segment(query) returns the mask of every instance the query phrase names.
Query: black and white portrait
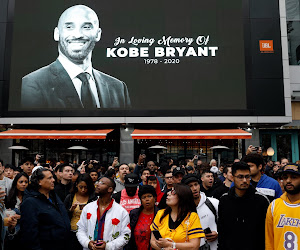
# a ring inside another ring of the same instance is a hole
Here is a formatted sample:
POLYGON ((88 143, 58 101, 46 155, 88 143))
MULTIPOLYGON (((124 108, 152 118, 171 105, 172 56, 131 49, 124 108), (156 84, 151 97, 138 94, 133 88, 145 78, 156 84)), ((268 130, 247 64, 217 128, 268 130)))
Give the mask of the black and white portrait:
POLYGON ((67 9, 62 13, 54 30, 54 39, 58 44, 58 58, 54 62, 31 73, 23 77, 22 81, 21 98, 21 106, 25 109, 82 109, 117 108, 130 108, 131 104, 127 87, 125 83, 92 67, 92 53, 96 43, 100 41, 102 31, 100 27, 100 23, 97 14, 89 7, 82 5, 76 5, 67 9))

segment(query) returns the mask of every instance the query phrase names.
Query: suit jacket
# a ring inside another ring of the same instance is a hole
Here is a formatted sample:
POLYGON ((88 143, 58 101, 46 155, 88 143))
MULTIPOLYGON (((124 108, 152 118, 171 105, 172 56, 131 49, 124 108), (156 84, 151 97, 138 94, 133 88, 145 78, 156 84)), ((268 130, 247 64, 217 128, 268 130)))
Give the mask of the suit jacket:
MULTIPOLYGON (((27 75, 22 79, 21 102, 22 108, 47 109, 77 109, 84 108, 79 97, 71 79, 66 71, 58 60, 49 65, 39 69, 27 75)), ((127 87, 125 83, 113 77, 94 69, 93 70, 94 76, 96 83, 101 108, 129 108, 131 105, 127 87)))

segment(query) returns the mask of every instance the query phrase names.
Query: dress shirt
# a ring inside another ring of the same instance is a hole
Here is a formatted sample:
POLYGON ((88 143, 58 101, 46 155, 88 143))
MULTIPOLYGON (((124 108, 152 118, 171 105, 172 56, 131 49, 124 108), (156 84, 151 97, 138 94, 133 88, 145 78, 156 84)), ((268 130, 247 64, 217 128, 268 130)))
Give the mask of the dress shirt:
POLYGON ((81 69, 80 67, 68 60, 65 56, 61 55, 59 55, 58 59, 64 68, 66 70, 72 81, 79 97, 81 100, 81 87, 82 83, 80 79, 76 77, 81 73, 85 73, 84 72, 88 73, 90 77, 88 77, 91 90, 91 92, 96 102, 97 108, 100 108, 100 103, 98 94, 95 80, 93 75, 93 71, 92 64, 85 70, 81 69))

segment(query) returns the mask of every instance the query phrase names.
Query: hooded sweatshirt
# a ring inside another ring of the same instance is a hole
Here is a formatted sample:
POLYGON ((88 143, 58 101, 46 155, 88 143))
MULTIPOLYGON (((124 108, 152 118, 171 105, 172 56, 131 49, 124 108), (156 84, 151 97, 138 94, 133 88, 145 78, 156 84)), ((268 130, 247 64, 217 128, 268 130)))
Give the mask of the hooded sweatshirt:
POLYGON ((287 193, 284 193, 281 197, 273 201, 268 208, 266 219, 266 228, 265 232, 266 238, 266 250, 274 250, 285 249, 282 247, 286 246, 285 250, 286 249, 298 249, 300 241, 299 242, 300 232, 300 199, 292 203, 288 198, 287 193))
POLYGON ((238 197, 235 192, 235 187, 231 188, 228 193, 224 194, 220 199, 219 203, 218 212, 219 217, 218 222, 218 234, 219 232, 218 241, 218 250, 261 250, 265 250, 265 220, 267 209, 269 205, 269 201, 266 196, 256 191, 254 187, 250 185, 243 197, 238 197))
MULTIPOLYGON (((219 202, 218 200, 214 198, 210 198, 206 197, 205 193, 201 192, 200 191, 201 198, 199 203, 197 207, 197 212, 200 219, 200 222, 203 229, 205 229, 208 227, 213 231, 214 231, 218 232, 215 217, 213 213, 210 209, 205 203, 206 199, 209 199, 215 208, 218 215, 218 208, 219 202)), ((210 248, 212 250, 217 250, 218 240, 216 240, 212 242, 209 242, 210 248)), ((200 246, 203 246, 205 243, 205 238, 201 238, 200 246)))

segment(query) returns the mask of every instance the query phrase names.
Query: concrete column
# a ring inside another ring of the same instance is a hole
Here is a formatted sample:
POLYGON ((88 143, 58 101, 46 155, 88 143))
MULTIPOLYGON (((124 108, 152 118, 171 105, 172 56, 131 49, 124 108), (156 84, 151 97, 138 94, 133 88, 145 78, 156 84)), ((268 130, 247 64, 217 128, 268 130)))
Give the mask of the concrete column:
MULTIPOLYGON (((247 129, 247 133, 248 132, 252 133, 252 138, 250 139, 245 139, 245 149, 246 151, 249 146, 250 145, 257 146, 261 146, 260 143, 259 133, 259 129, 252 129, 249 131, 247 129)), ((245 153, 247 152, 243 152, 243 156, 245 153)))
POLYGON ((13 140, 11 139, 1 139, 0 142, 0 158, 3 160, 4 164, 12 164, 12 150, 7 148, 13 145, 13 140))
POLYGON ((134 141, 131 136, 131 134, 134 130, 134 129, 133 125, 126 125, 126 129, 124 126, 120 126, 120 163, 134 163, 134 141))

